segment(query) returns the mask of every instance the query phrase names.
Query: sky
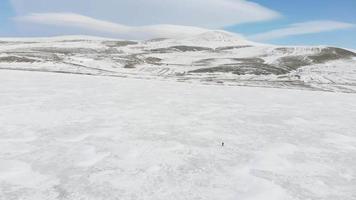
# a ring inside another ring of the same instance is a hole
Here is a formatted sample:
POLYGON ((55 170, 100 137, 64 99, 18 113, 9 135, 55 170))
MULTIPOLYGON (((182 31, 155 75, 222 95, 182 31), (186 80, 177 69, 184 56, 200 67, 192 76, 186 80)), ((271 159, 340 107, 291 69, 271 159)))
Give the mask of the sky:
POLYGON ((219 29, 237 33, 252 41, 283 45, 329 45, 356 49, 356 0, 297 0, 293 1, 281 0, 155 0, 27 0, 0 0, 0 37, 36 37, 66 35, 92 35, 128 39, 145 39, 162 37, 179 38, 219 29))

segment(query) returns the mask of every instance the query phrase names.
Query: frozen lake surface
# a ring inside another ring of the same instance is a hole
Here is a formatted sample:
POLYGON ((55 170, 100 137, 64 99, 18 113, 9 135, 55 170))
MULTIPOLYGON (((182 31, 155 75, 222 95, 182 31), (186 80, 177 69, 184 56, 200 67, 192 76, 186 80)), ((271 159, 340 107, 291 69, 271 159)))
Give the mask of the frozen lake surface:
POLYGON ((292 200, 296 199, 351 200, 356 198, 356 94, 351 94, 293 90, 203 85, 165 81, 86 76, 1 70, 0 75, 0 200, 7 200, 142 200, 292 200))

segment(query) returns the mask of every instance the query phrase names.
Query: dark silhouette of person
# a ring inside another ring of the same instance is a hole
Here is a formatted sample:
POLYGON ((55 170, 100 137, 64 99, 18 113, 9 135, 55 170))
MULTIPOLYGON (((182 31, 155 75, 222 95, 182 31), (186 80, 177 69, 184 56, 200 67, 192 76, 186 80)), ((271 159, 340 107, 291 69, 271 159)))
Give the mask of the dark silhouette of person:
POLYGON ((224 142, 222 142, 222 147, 224 147, 224 142))

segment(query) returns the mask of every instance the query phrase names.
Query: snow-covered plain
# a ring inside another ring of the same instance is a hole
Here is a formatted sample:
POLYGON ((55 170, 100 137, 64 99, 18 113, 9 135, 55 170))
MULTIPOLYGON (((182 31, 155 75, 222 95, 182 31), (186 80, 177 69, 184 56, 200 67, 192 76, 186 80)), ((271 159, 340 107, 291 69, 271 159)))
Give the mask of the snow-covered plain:
POLYGON ((2 70, 0 74, 0 200, 7 200, 135 200, 178 200, 182 199, 197 200, 298 200, 314 199, 333 200, 352 200, 356 198, 356 94, 324 92, 193 84, 168 81, 134 79, 2 70))

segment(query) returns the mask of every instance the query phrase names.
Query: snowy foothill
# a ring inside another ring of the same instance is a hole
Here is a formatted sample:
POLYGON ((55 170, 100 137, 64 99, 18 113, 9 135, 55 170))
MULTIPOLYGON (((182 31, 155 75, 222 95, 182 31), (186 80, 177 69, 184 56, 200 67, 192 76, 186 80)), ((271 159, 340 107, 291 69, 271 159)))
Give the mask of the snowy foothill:
POLYGON ((0 200, 108 200, 112 199, 129 200, 177 200, 181 199, 222 200, 304 200, 308 199, 339 200, 351 200, 356 198, 356 94, 281 89, 210 85, 164 80, 150 80, 97 76, 0 70, 0 200))
POLYGON ((202 82, 213 84, 236 85, 326 91, 356 93, 356 52, 336 47, 318 46, 277 46, 252 42, 240 35, 219 30, 205 32, 197 35, 176 39, 158 38, 145 41, 133 41, 87 36, 64 36, 45 38, 0 38, 0 69, 82 74, 102 76, 133 77, 159 79, 174 79, 179 81, 196 82, 202 82))

